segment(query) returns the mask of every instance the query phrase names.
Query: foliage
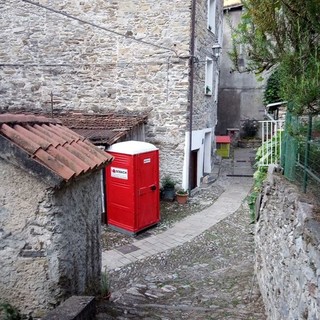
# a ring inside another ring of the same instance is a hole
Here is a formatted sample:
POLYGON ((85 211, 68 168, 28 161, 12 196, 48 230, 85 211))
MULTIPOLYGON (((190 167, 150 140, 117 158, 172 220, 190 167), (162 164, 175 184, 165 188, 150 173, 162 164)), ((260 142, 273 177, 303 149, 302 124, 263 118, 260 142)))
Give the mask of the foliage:
POLYGON ((264 104, 266 105, 271 103, 280 102, 282 99, 280 93, 280 73, 278 69, 276 69, 270 76, 267 81, 266 86, 266 88, 264 94, 264 104))
POLYGON ((307 165, 309 169, 317 175, 320 175, 320 142, 317 142, 317 140, 312 138, 312 132, 317 133, 315 132, 320 132, 320 119, 312 119, 310 124, 308 119, 300 119, 299 125, 292 129, 293 134, 291 136, 295 138, 297 142, 298 150, 298 159, 301 164, 305 164, 305 159, 307 161, 307 165), (308 139, 308 127, 311 126, 311 135, 308 139), (308 147, 308 155, 307 160, 306 157, 306 150, 308 147))
MULTIPOLYGON (((313 141, 312 140, 309 144, 309 150, 307 160, 307 166, 320 180, 320 144, 313 141)), ((304 141, 303 143, 299 143, 298 146, 299 162, 304 165, 305 164, 306 156, 306 144, 304 141)))
POLYGON ((254 174, 254 185, 251 193, 247 199, 250 211, 251 220, 255 222, 255 207, 257 199, 262 189, 263 183, 266 177, 267 173, 267 167, 263 165, 267 159, 269 163, 280 163, 280 147, 282 131, 280 131, 275 135, 269 140, 263 143, 257 150, 255 160, 255 164, 256 170, 254 174), (279 155, 276 159, 274 155, 279 155))
POLYGON ((313 131, 320 132, 320 119, 316 120, 313 124, 313 128, 315 130, 313 131))
POLYGON ((265 180, 267 173, 267 168, 261 166, 255 171, 254 176, 254 185, 252 191, 248 197, 247 200, 249 206, 250 212, 250 217, 252 222, 256 221, 255 220, 255 218, 256 202, 258 197, 261 192, 264 180, 265 180))
POLYGON ((161 182, 162 186, 162 188, 174 188, 176 184, 176 182, 172 179, 170 175, 166 175, 162 178, 161 182))
POLYGON ((255 166, 259 168, 261 166, 265 163, 270 163, 279 164, 280 162, 280 151, 281 147, 280 143, 282 139, 282 137, 283 131, 279 131, 269 140, 268 140, 261 145, 258 149, 256 153, 255 161, 255 166))
POLYGON ((21 314, 17 308, 13 306, 9 303, 5 302, 0 302, 0 318, 3 320, 32 320, 32 316, 22 315, 21 314))
POLYGON ((282 162, 285 177, 296 184, 301 187, 303 191, 315 196, 315 199, 319 199, 320 175, 320 138, 319 134, 320 124, 320 116, 293 116, 289 113, 287 113, 287 117, 286 126, 287 128, 284 141, 284 146, 282 162))
POLYGON ((240 71, 239 62, 239 45, 246 45, 246 50, 248 54, 248 63, 246 71, 254 71, 258 73, 276 68, 279 76, 279 97, 283 100, 292 101, 294 106, 292 111, 296 114, 309 113, 320 113, 320 43, 319 39, 320 29, 320 5, 319 0, 310 0, 306 1, 296 0, 243 0, 244 10, 241 21, 237 28, 233 30, 233 50, 229 53, 236 70, 240 71))
POLYGON ((253 119, 247 119, 243 121, 241 125, 242 135, 245 137, 254 137, 256 134, 259 128, 259 123, 257 120, 253 119))
POLYGON ((103 296, 107 296, 110 292, 110 282, 108 274, 106 268, 105 270, 101 275, 101 283, 100 294, 103 296))
POLYGON ((183 189, 178 189, 176 192, 176 194, 181 195, 187 195, 188 193, 188 191, 183 189))

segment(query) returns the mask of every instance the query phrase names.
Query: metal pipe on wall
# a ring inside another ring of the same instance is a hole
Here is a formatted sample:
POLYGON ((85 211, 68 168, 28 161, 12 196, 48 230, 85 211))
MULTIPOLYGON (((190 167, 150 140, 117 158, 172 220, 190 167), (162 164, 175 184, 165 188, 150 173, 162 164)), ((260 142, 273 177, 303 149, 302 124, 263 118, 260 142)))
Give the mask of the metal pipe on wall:
POLYGON ((192 173, 191 161, 192 149, 192 134, 193 126, 192 128, 193 114, 193 106, 194 76, 194 62, 195 44, 195 40, 196 8, 196 0, 192 0, 191 13, 191 30, 190 53, 190 62, 189 60, 190 68, 190 84, 189 88, 190 92, 190 99, 189 122, 189 178, 188 176, 189 195, 191 195, 192 183, 191 179, 192 173))

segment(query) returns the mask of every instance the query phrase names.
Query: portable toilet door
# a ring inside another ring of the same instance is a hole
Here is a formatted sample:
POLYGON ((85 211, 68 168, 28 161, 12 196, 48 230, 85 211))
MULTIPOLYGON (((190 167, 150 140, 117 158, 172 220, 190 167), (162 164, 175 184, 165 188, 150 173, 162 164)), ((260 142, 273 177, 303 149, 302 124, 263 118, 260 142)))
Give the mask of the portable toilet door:
POLYGON ((125 141, 113 145, 106 151, 114 157, 114 160, 110 166, 106 168, 106 195, 107 221, 109 226, 124 232, 133 234, 156 224, 160 221, 159 194, 159 151, 155 146, 149 143, 137 141, 125 141))

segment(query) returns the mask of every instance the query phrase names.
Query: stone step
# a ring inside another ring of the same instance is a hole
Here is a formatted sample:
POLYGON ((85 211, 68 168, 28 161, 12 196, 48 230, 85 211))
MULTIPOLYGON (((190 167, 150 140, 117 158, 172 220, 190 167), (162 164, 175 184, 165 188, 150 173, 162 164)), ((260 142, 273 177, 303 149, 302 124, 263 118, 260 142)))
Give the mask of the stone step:
POLYGON ((72 296, 69 298, 55 309, 51 311, 45 316, 41 320, 95 320, 96 308, 95 297, 91 296, 72 296))

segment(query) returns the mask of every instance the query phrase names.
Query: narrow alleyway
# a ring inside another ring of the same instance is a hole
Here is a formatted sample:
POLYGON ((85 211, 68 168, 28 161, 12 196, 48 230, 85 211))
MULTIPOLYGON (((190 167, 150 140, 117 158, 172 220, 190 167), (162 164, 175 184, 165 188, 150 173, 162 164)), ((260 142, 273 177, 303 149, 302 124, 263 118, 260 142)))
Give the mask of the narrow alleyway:
MULTIPOLYGON (((239 201, 238 209, 219 222, 211 226, 191 240, 173 248, 160 252, 137 261, 109 271, 111 283, 112 295, 111 301, 99 301, 97 319, 187 319, 204 319, 261 320, 266 319, 263 306, 254 274, 254 247, 253 230, 254 226, 250 224, 248 208, 243 199, 239 201)), ((240 174, 246 171, 246 167, 235 173, 234 167, 237 157, 241 166, 248 162, 253 153, 235 155, 235 161, 224 160, 219 178, 215 183, 221 184, 226 189, 233 184, 246 185, 251 181, 247 170, 242 178, 240 174)))

